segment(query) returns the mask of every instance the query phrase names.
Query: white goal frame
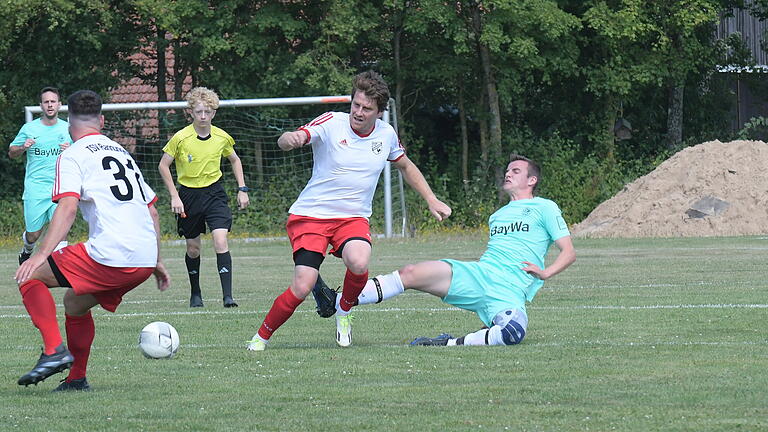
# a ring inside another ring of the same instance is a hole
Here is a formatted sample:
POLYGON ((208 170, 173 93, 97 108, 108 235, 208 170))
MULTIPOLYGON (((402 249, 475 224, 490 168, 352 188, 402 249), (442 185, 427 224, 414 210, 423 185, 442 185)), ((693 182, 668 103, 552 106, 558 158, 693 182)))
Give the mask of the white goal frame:
MULTIPOLYGON (((244 99, 221 100, 218 107, 244 107, 267 106, 324 104, 351 103, 351 95, 339 95, 337 96, 322 96, 244 99)), ((107 103, 102 105, 102 111, 156 110, 186 109, 187 101, 174 101, 172 102, 119 103, 107 103)), ((393 231, 392 190, 391 165, 388 161, 383 171, 384 185, 384 225, 385 229, 384 236, 389 239, 394 236, 393 231)), ((402 173, 398 169, 398 185, 400 196, 400 204, 402 215, 401 226, 398 235, 404 237, 406 233, 407 221, 402 173)), ((30 122, 34 120, 34 114, 39 114, 43 112, 39 105, 24 107, 25 117, 25 122, 30 122)), ((397 132, 396 116, 390 119, 390 109, 386 109, 383 114, 382 120, 392 125, 397 132)), ((68 106, 62 105, 59 112, 68 112, 68 106)), ((394 100, 390 98, 389 107, 394 110, 395 108, 394 100)))

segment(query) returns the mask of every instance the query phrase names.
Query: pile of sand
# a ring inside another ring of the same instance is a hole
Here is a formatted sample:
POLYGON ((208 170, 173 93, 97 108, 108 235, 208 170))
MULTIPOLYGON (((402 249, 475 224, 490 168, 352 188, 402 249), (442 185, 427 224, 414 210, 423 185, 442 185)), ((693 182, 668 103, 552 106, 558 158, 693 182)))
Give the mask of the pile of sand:
POLYGON ((583 221, 572 228, 572 234, 577 237, 689 237, 755 235, 768 233, 768 144, 758 141, 736 141, 725 143, 713 141, 687 148, 675 154, 650 173, 625 186, 618 194, 601 204, 583 221))

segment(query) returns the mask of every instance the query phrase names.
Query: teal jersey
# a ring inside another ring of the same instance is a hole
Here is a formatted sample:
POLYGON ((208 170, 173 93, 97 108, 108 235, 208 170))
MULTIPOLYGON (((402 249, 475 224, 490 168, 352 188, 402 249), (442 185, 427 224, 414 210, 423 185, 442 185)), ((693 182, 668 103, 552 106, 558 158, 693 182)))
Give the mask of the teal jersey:
POLYGON ((487 249, 479 261, 495 275, 492 279, 505 282, 501 284, 494 284, 488 287, 486 294, 492 298, 503 299, 513 295, 522 307, 526 301, 531 301, 544 282, 521 270, 525 265, 521 262, 528 261, 544 269, 544 261, 549 247, 557 239, 570 235, 567 225, 557 204, 550 200, 536 197, 531 199, 525 199, 512 201, 492 214, 489 219, 489 240, 487 249))
POLYGON ((23 199, 36 199, 51 198, 55 174, 56 161, 61 151, 59 143, 71 143, 67 122, 60 119, 52 126, 45 126, 39 118, 24 125, 10 145, 15 146, 22 146, 28 137, 34 139, 35 143, 26 152, 26 172, 25 177, 23 199))

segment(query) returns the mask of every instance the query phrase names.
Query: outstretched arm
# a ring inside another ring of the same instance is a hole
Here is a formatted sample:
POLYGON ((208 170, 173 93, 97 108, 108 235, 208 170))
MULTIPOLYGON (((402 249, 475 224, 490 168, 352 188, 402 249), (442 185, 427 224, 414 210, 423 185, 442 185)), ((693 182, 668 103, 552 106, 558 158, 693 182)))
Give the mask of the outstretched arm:
POLYGON ((521 269, 540 279, 545 280, 561 272, 571 265, 576 259, 575 250, 572 243, 571 236, 565 236, 555 241, 555 245, 559 248, 560 252, 554 262, 548 266, 543 270, 536 265, 527 261, 522 262, 527 266, 521 269))
POLYGON ((392 163, 402 173, 405 180, 413 189, 417 191, 422 198, 427 202, 429 209, 432 214, 438 221, 442 221, 451 215, 452 211, 450 207, 438 199, 432 191, 423 175, 417 166, 404 154, 400 159, 392 163))
POLYGON ((64 196, 59 199, 58 204, 47 231, 36 252, 16 270, 15 279, 19 284, 30 278, 34 271, 47 260, 48 256, 53 252, 58 243, 65 239, 75 219, 77 214, 79 198, 74 196, 64 196))
POLYGON ((297 130, 299 131, 286 132, 281 135, 278 139, 277 144, 282 150, 287 151, 297 148, 301 147, 306 144, 308 140, 308 136, 306 132, 302 130, 297 130))

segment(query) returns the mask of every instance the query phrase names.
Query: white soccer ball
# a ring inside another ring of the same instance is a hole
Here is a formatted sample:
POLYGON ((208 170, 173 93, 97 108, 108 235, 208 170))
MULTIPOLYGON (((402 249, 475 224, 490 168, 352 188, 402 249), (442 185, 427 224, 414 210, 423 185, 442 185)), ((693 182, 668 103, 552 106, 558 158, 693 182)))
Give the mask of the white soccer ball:
POLYGON ((156 321, 146 325, 141 331, 139 338, 139 348, 145 357, 158 359, 163 358, 171 358, 177 352, 180 342, 178 333, 173 326, 165 322, 156 321))

